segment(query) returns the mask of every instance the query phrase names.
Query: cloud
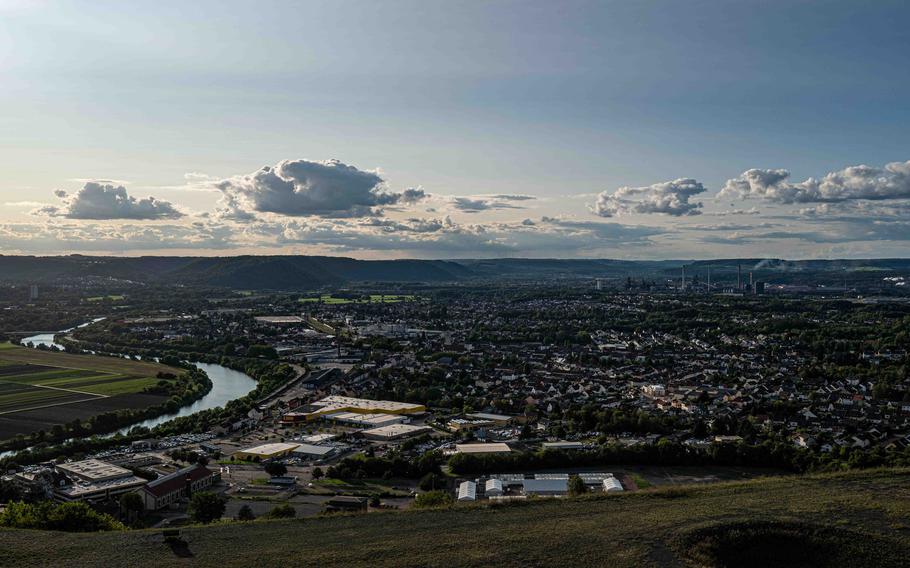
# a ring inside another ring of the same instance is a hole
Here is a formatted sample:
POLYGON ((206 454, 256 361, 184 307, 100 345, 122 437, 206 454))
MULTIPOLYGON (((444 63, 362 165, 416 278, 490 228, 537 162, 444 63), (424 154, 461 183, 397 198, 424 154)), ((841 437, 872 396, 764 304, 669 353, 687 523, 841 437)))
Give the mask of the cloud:
POLYGON ((536 196, 520 194, 496 194, 489 196, 492 199, 498 200, 513 201, 521 201, 536 200, 537 198, 536 196))
POLYGON ((147 220, 176 219, 186 215, 169 202, 150 197, 138 199, 129 195, 124 187, 96 182, 87 182, 79 191, 71 195, 62 190, 55 190, 54 195, 63 201, 63 206, 44 206, 34 213, 73 219, 100 220, 126 219, 133 220, 147 220))
POLYGON ((606 191, 599 194, 592 211, 602 217, 611 217, 628 214, 664 214, 674 216, 696 215, 701 214, 702 202, 690 202, 690 198, 706 191, 702 183, 690 178, 681 178, 676 180, 659 183, 644 187, 621 187, 612 194, 606 191))
POLYGON ((201 249, 222 250, 233 248, 239 244, 234 240, 235 232, 225 225, 206 223, 177 224, 171 223, 153 224, 112 224, 60 222, 53 220, 47 223, 14 223, 0 224, 0 250, 24 253, 60 253, 83 252, 122 253, 134 251, 177 250, 197 250, 201 249))
POLYGON ((749 169, 736 178, 727 180, 718 197, 748 198, 753 197, 784 204, 801 203, 837 203, 855 200, 885 200, 910 198, 910 161, 889 163, 882 168, 859 165, 828 173, 820 180, 813 177, 798 183, 790 183, 790 171, 782 169, 749 169))
POLYGON ((509 202, 527 201, 537 199, 533 196, 523 195, 495 194, 497 195, 487 195, 454 197, 448 198, 453 208, 466 213, 475 213, 488 210, 501 209, 523 209, 523 207, 509 202))
POLYGON ((427 194, 420 188, 409 189, 399 193, 389 191, 385 186, 385 181, 375 172, 361 170, 336 160, 320 161, 300 160, 283 160, 273 167, 265 166, 253 174, 226 179, 216 183, 215 187, 224 193, 226 200, 223 204, 225 211, 236 219, 244 213, 260 212, 295 217, 313 216, 342 218, 378 215, 382 206, 414 203, 425 198, 427 194))

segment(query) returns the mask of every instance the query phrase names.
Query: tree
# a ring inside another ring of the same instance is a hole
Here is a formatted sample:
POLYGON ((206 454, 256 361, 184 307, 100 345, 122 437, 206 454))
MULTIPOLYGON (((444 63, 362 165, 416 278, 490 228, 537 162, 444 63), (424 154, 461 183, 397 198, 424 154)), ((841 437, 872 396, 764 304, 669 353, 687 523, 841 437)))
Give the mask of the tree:
POLYGON ((277 462, 270 462, 265 465, 265 470, 269 475, 273 477, 277 477, 284 476, 287 472, 287 467, 283 463, 277 462))
POLYGON ((199 492, 193 494, 190 500, 188 511, 190 518, 193 522, 201 523, 205 524, 210 523, 221 518, 226 508, 225 503, 221 496, 211 492, 199 492))
POLYGON ((569 496, 578 496, 587 493, 588 489, 586 485, 579 475, 571 475, 568 481, 568 492, 569 496))
POLYGON ((143 512, 144 508, 144 502, 138 493, 130 492, 122 495, 119 500, 121 511, 126 512, 128 520, 130 518, 132 513, 139 514, 143 512))
POLYGON ((325 475, 323 471, 320 467, 315 467, 312 471, 312 476, 314 480, 322 479, 321 478, 325 475))
POLYGON ((419 482, 419 488, 424 491, 431 491, 443 487, 444 482, 441 476, 432 472, 425 475, 419 482))
POLYGON ((14 502, 8 503, 5 509, 0 514, 0 526, 4 527, 63 531, 70 532, 89 532, 123 530, 125 526, 109 515, 97 512, 84 502, 74 502, 58 504, 48 500, 37 504, 27 504, 23 502, 14 502))
POLYGON ((419 494, 415 499, 415 508, 433 508, 450 506, 454 502, 454 498, 447 492, 439 490, 419 494))
POLYGON ((252 521, 256 518, 251 508, 248 504, 244 504, 238 512, 236 519, 239 521, 252 521))
POLYGON ((288 503, 283 503, 273 508, 267 515, 269 519, 287 519, 296 517, 296 511, 293 506, 288 503))

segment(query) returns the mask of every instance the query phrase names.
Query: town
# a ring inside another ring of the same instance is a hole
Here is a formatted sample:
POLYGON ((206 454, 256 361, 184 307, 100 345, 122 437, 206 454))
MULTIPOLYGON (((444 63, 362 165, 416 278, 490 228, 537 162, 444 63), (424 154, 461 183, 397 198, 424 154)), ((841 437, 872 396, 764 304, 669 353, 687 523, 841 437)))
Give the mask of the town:
MULTIPOLYGON (((19 289, 10 287, 4 316, 17 319, 25 309, 39 321, 63 317, 85 320, 60 322, 65 332, 26 336, 7 325, 7 348, 0 351, 0 372, 39 389, 49 386, 40 370, 67 366, 68 356, 99 361, 159 361, 158 384, 130 396, 133 406, 97 416, 98 400, 50 402, 36 410, 36 399, 4 391, 5 427, 20 429, 3 441, 5 500, 85 502, 134 526, 168 526, 227 518, 244 520, 425 507, 469 501, 493 501, 639 491, 656 486, 907 463, 910 453, 910 392, 907 374, 909 305, 902 298, 769 292, 742 279, 716 291, 694 285, 641 289, 622 279, 579 280, 479 286, 446 286, 280 293, 184 291, 165 302, 148 293, 106 283, 88 299, 72 301, 73 288, 30 289, 25 303, 16 300, 19 289), (177 374, 176 385, 201 369, 209 375, 163 418, 136 407, 136 397, 151 397, 177 374), (232 400, 204 405, 222 386, 225 372, 243 377, 232 400), (79 417, 75 422, 42 427, 49 410, 79 417)), ((76 392, 91 392, 91 381, 67 386, 76 392)))

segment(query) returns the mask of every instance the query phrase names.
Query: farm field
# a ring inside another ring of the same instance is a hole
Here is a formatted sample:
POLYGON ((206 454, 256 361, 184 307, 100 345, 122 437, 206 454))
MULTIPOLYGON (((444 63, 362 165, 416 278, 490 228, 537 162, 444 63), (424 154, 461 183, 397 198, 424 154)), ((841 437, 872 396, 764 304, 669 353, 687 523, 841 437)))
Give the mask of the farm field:
POLYGON ((413 295, 369 295, 368 299, 366 298, 361 299, 339 298, 334 297, 330 294, 326 294, 316 297, 300 298, 299 303, 321 303, 329 305, 334 305, 360 303, 362 304, 371 303, 395 303, 413 301, 418 298, 413 295))
POLYGON ((124 408, 141 408, 161 402, 165 397, 142 392, 147 388, 158 383, 158 372, 177 374, 180 370, 154 363, 36 350, 7 344, 0 344, 0 440, 49 428, 56 424, 61 424, 77 419, 85 419, 97 414, 124 408))
POLYGON ((271 566, 294 565, 364 567, 465 566, 557 566, 666 567, 702 566, 871 568, 905 566, 910 551, 908 470, 874 470, 832 474, 789 476, 695 486, 679 486, 615 495, 599 495, 577 499, 535 499, 496 506, 477 504, 441 509, 331 516, 293 521, 240 522, 180 528, 181 549, 169 545, 158 530, 82 534, 0 529, 0 547, 8 552, 5 561, 14 566, 271 566))

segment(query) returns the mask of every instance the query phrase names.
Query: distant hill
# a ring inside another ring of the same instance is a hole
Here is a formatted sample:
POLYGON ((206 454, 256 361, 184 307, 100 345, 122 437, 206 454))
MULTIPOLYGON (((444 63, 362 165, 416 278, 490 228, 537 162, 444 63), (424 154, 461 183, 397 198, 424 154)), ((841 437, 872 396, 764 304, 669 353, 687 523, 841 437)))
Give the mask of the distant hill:
POLYGON ((0 282, 31 283, 63 282, 87 278, 109 278, 151 283, 194 284, 253 290, 301 290, 360 282, 391 282, 436 283, 468 280, 533 279, 557 280, 587 278, 627 279, 679 279, 684 265, 689 277, 707 278, 709 271, 713 282, 735 282, 739 269, 745 281, 751 271, 753 279, 781 283, 815 283, 838 284, 845 279, 852 283, 874 284, 889 276, 906 276, 910 281, 910 259, 826 260, 743 259, 639 261, 604 259, 532 259, 518 258, 439 260, 360 260, 342 257, 314 256, 151 257, 95 257, 78 255, 53 257, 0 256, 0 282))
POLYGON ((910 516, 910 473, 906 470, 877 470, 810 476, 788 476, 748 481, 661 489, 577 499, 539 499, 507 504, 456 506, 452 509, 349 515, 293 521, 237 522, 201 527, 180 528, 179 543, 166 544, 160 530, 81 534, 0 529, 1 564, 20 567, 163 566, 232 567, 236 566, 451 567, 587 567, 676 567, 689 566, 877 568, 905 566, 910 550, 907 520, 910 516))
POLYGON ((461 264, 444 261, 404 260, 388 260, 366 261, 340 257, 304 256, 169 257, 148 257, 126 258, 75 256, 61 257, 34 257, 0 256, 0 281, 15 282, 50 282, 71 280, 90 277, 111 278, 153 283, 162 282, 205 285, 244 289, 297 290, 362 281, 379 282, 430 282, 453 281, 471 276, 470 271, 461 264))

